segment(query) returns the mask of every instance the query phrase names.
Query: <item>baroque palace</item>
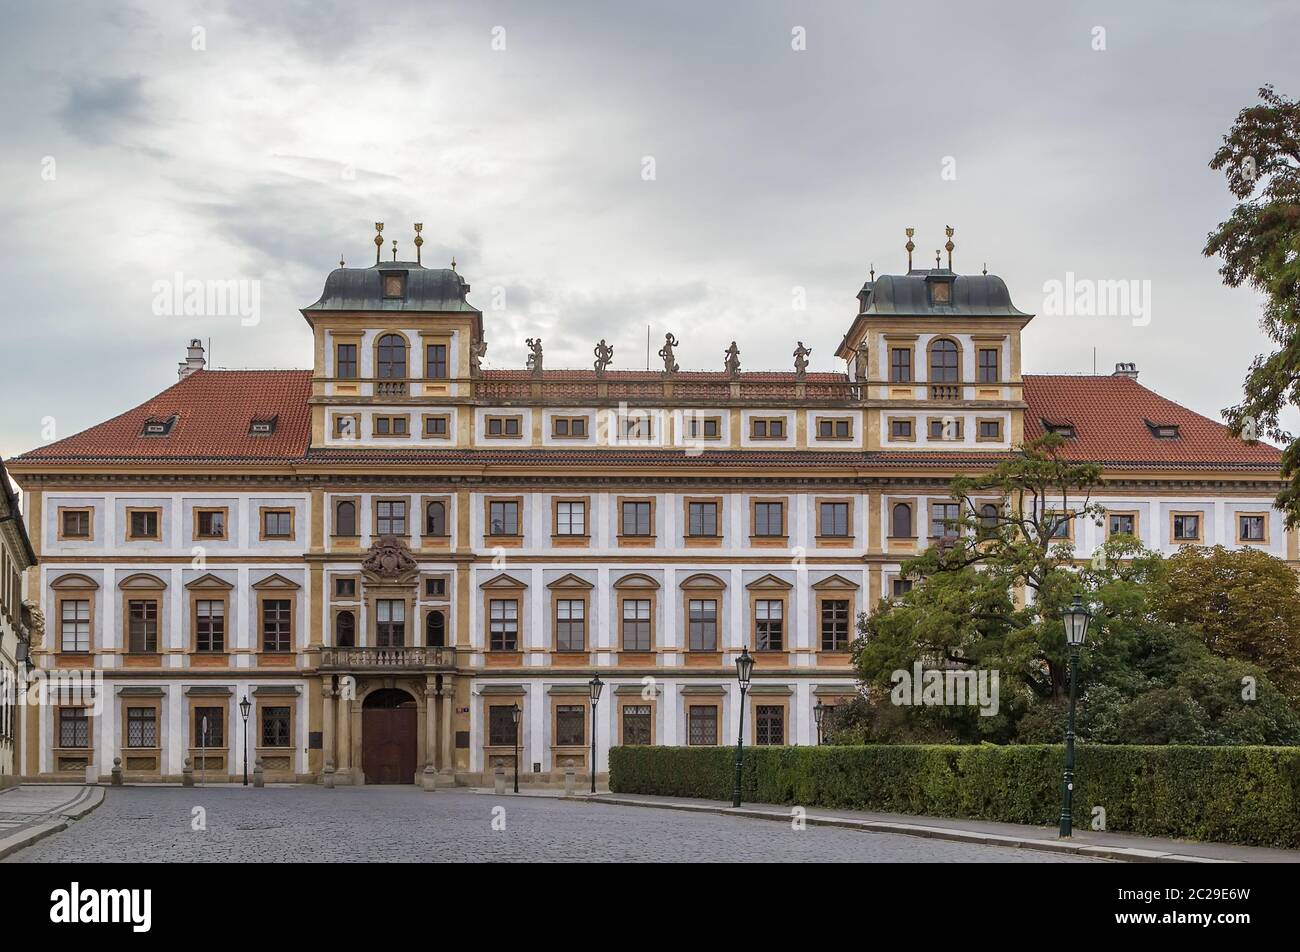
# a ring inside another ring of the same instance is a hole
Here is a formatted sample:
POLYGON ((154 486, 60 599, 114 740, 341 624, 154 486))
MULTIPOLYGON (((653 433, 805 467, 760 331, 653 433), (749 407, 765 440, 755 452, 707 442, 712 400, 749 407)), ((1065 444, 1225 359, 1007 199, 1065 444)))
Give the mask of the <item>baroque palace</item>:
POLYGON ((746 647, 757 660, 744 718, 747 744, 816 744, 814 710, 855 694, 849 648, 858 614, 909 588, 900 564, 952 530, 948 479, 985 468, 1048 429, 1064 436, 1066 456, 1103 463, 1105 520, 1074 520, 1063 530, 1084 558, 1110 533, 1130 533, 1158 550, 1193 544, 1258 547, 1295 562, 1298 542, 1270 506, 1279 485, 1279 455, 1142 387, 1132 364, 1095 376, 1022 376, 1020 335, 1032 316, 1018 309, 998 276, 957 274, 949 267, 912 268, 869 279, 836 352, 846 373, 811 372, 802 342, 788 372, 745 372, 734 343, 713 372, 680 370, 671 333, 654 372, 611 369, 612 349, 600 341, 593 369, 547 369, 538 339, 523 370, 484 369, 485 323, 458 271, 378 258, 372 267, 334 269, 304 316, 315 338, 311 371, 210 371, 195 340, 176 383, 135 409, 10 461, 39 565, 26 570, 27 597, 46 619, 30 650, 39 676, 74 670, 96 675, 94 699, 22 706, 22 774, 43 778, 107 778, 118 761, 127 780, 178 780, 187 761, 209 779, 238 779, 246 756, 271 778, 344 783, 476 783, 519 750, 523 781, 556 781, 570 761, 585 775, 594 734, 598 773, 612 744, 734 744, 739 699, 733 658, 746 647), (587 683, 597 673, 608 686, 593 709, 587 683))

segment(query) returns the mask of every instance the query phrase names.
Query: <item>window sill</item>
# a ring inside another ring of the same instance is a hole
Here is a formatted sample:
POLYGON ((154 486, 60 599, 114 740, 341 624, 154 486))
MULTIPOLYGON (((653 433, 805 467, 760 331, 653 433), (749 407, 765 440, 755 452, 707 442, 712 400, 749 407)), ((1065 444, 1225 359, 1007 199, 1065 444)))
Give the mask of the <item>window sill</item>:
POLYGON ((619 535, 617 539, 619 547, 653 547, 657 545, 657 536, 637 536, 619 535))
POLYGON ((787 535, 775 536, 755 536, 751 535, 749 538, 750 545, 756 547, 783 547, 788 546, 789 540, 787 535))

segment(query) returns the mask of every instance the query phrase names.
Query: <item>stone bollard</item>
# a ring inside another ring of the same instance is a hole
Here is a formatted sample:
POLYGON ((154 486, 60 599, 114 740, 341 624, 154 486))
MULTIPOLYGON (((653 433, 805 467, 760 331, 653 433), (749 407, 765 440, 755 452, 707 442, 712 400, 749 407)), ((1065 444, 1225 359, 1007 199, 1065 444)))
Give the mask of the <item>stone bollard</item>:
POLYGON ((111 784, 114 786, 123 786, 123 780, 122 761, 120 757, 115 757, 113 763, 114 764, 111 770, 111 784))
POLYGON ((321 781, 323 786, 328 789, 334 789, 335 785, 335 768, 332 760, 326 760, 323 768, 321 781))
POLYGON ((253 786, 257 788, 262 788, 265 786, 264 771, 262 760, 260 757, 255 759, 255 764, 253 774, 253 786))
POLYGON ((504 768, 500 763, 493 769, 494 779, 494 790, 497 795, 501 795, 505 793, 505 773, 504 768))
POLYGON ((566 796, 571 796, 575 795, 576 789, 576 771, 573 760, 569 758, 566 762, 564 773, 564 787, 566 796))
POLYGON ((194 787, 194 782, 192 762, 191 758, 187 757, 183 760, 182 779, 182 783, 183 787, 194 787))

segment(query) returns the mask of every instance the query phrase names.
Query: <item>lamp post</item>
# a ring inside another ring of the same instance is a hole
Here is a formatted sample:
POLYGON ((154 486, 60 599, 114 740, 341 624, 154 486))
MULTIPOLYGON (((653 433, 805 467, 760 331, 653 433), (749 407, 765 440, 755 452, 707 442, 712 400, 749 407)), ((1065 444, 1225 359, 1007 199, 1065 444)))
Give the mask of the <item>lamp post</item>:
POLYGON ((755 659, 748 653, 747 648, 742 648, 742 652, 735 661, 740 694, 740 703, 739 722, 736 747, 735 776, 733 794, 733 808, 741 807, 741 788, 743 757, 743 733, 745 696, 749 686, 755 659))
POLYGON ((823 743, 823 733, 822 731, 825 713, 825 706, 819 699, 814 708, 814 716, 817 733, 817 742, 819 746, 823 743))
POLYGON ((514 777, 513 792, 517 794, 519 791, 519 727, 522 710, 516 702, 511 709, 511 715, 514 728, 514 777))
POLYGON ((1072 604, 1061 612, 1069 654, 1069 686, 1068 719, 1066 737, 1066 756, 1063 780, 1063 805, 1060 817, 1059 836, 1066 839, 1072 836, 1072 800, 1074 780, 1075 753, 1074 749, 1075 733, 1075 702, 1080 648, 1084 642, 1092 615, 1084 605, 1080 594, 1074 594, 1072 604))
POLYGON ((591 783, 590 790, 592 794, 596 794, 596 718, 597 704, 605 683, 597 675, 589 682, 590 696, 592 708, 591 731, 591 763, 590 767, 591 783))
POLYGON ((238 705, 243 719, 243 785, 248 786, 248 756, 247 731, 249 714, 252 706, 246 694, 238 705))

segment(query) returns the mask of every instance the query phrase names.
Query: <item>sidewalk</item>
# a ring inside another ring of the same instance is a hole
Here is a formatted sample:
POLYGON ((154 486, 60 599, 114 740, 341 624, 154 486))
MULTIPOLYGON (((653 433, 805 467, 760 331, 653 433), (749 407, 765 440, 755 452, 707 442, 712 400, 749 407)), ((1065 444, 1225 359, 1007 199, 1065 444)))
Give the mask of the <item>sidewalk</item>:
MULTIPOLYGON (((891 833, 997 846, 1061 852, 1126 862, 1231 863, 1235 862, 1300 863, 1300 851, 1147 837, 1124 833, 1097 832, 1077 827, 1071 840, 1059 840, 1055 828, 975 820, 809 808, 805 818, 809 825, 829 826, 858 831, 891 833)), ((765 804, 747 804, 738 809, 719 801, 638 795, 602 793, 577 795, 563 798, 595 804, 601 803, 710 813, 791 823, 793 807, 765 804)))
POLYGON ((69 822, 80 818, 98 807, 103 801, 104 791, 101 787, 88 785, 37 784, 12 787, 0 793, 0 859, 54 833, 64 830, 69 822))

